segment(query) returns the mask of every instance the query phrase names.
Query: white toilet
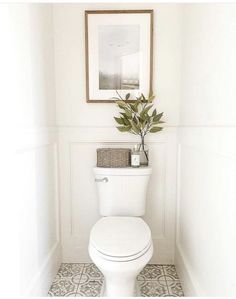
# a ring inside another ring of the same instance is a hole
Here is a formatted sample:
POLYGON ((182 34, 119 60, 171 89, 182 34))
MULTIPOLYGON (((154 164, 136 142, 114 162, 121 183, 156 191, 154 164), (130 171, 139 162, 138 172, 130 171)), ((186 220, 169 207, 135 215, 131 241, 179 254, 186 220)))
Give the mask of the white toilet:
POLYGON ((135 283, 136 277, 151 258, 153 253, 153 246, 150 229, 140 216, 145 215, 146 197, 146 193, 149 179, 152 171, 150 167, 134 168, 102 168, 94 167, 95 180, 98 188, 99 205, 100 213, 103 216, 93 227, 90 234, 89 251, 90 257, 103 274, 105 278, 104 292, 103 296, 116 297, 127 297, 136 295, 135 283))

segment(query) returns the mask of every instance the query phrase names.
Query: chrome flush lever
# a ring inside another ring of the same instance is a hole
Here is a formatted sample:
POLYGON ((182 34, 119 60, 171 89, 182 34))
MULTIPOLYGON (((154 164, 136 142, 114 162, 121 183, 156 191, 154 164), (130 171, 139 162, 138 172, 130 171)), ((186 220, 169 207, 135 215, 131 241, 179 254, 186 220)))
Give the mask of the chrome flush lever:
POLYGON ((107 183, 108 182, 108 178, 106 177, 99 179, 95 179, 95 182, 100 182, 107 183))

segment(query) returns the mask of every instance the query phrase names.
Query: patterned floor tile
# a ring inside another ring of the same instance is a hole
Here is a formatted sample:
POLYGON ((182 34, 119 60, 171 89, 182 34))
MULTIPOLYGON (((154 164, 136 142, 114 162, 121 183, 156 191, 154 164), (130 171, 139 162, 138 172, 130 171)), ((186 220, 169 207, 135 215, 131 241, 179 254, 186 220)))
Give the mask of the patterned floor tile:
POLYGON ((85 284, 89 282, 90 278, 90 276, 86 274, 82 274, 80 278, 79 284, 85 284))
POLYGON ((104 278, 100 270, 93 264, 84 264, 84 266, 79 285, 78 284, 77 296, 93 297, 97 297, 100 296, 102 286, 104 278))
MULTIPOLYGON (((71 264, 63 263, 60 268, 53 282, 48 294, 50 296, 87 297, 99 297, 101 293, 104 278, 100 270, 93 264, 85 263, 87 264, 71 264)), ((137 278, 137 284, 139 288, 139 296, 145 297, 172 296, 183 296, 183 293, 180 282, 177 275, 176 270, 174 265, 164 265, 148 264, 140 273, 137 278)))
POLYGON ((179 279, 177 274, 176 269, 174 265, 163 265, 164 274, 167 281, 168 280, 177 280, 179 279))
POLYGON ((59 276, 64 277, 73 277, 71 276, 82 274, 82 269, 83 271, 84 264, 72 263, 62 263, 59 269, 58 274, 59 276))
POLYGON ((85 283, 79 284, 77 292, 78 295, 85 297, 98 297, 100 296, 103 282, 103 280, 90 280, 90 279, 85 283))
POLYGON ((99 279, 103 279, 103 276, 100 270, 93 264, 85 264, 83 270, 83 274, 85 274, 89 276, 90 278, 99 279))
POLYGON ((155 297, 164 296, 169 294, 167 285, 166 284, 163 280, 163 282, 162 284, 156 283, 158 282, 151 280, 153 281, 144 281, 140 283, 139 282, 140 294, 143 297, 155 297))
POLYGON ((73 293, 75 297, 75 295, 77 290, 77 285, 70 281, 70 279, 67 279, 65 278, 55 282, 54 281, 49 291, 49 296, 71 296, 73 293))
POLYGON ((149 264, 144 267, 144 268, 140 273, 137 278, 138 281, 145 280, 165 280, 164 272, 163 267, 162 265, 150 264, 149 264))
POLYGON ((184 295, 181 285, 182 284, 178 281, 167 281, 168 291, 169 289, 169 294, 170 296, 179 297, 183 297, 184 295))

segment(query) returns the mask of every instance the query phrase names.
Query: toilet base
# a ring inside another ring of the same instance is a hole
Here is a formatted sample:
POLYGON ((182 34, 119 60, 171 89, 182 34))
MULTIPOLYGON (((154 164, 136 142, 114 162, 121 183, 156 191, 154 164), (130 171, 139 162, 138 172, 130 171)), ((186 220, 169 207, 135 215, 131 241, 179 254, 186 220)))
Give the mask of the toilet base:
POLYGON ((102 288, 101 296, 112 297, 134 297, 139 296, 139 290, 137 287, 136 277, 150 260, 152 256, 153 252, 153 246, 152 243, 148 250, 141 256, 136 259, 128 261, 122 262, 116 262, 104 259, 100 255, 92 246, 89 246, 89 253, 91 258, 95 264, 100 270, 104 276, 104 282, 102 288))
MULTIPOLYGON (((136 280, 134 292, 132 297, 141 297, 141 293, 139 285, 138 284, 136 280)), ((104 279, 102 286, 100 294, 100 297, 107 297, 105 284, 105 280, 104 279)))

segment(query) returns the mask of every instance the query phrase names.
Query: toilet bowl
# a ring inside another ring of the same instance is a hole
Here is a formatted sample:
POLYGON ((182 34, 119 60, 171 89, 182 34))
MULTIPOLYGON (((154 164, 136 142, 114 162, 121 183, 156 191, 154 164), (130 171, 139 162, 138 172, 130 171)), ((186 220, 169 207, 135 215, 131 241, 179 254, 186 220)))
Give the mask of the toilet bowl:
POLYGON ((90 233, 89 252, 91 259, 103 274, 105 279, 104 296, 115 297, 128 297, 136 295, 135 288, 136 277, 151 258, 153 253, 153 245, 149 226, 145 223, 141 217, 145 214, 146 206, 146 195, 148 184, 152 171, 151 167, 146 167, 134 168, 130 167, 124 168, 110 168, 94 167, 95 180, 97 187, 99 203, 99 212, 102 217, 93 227, 90 233))
POLYGON ((136 277, 151 258, 153 253, 153 246, 150 229, 146 223, 140 217, 112 216, 108 216, 100 219, 93 227, 90 234, 89 249, 89 253, 92 260, 104 275, 105 281, 104 293, 103 296, 116 297, 125 297, 134 296, 136 292, 135 285, 136 277))

